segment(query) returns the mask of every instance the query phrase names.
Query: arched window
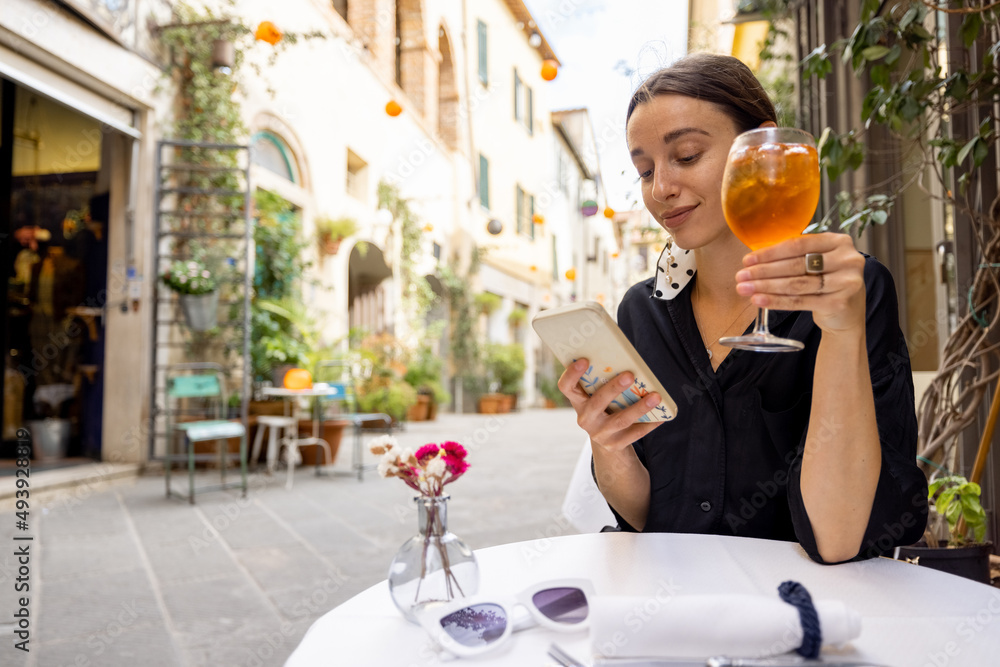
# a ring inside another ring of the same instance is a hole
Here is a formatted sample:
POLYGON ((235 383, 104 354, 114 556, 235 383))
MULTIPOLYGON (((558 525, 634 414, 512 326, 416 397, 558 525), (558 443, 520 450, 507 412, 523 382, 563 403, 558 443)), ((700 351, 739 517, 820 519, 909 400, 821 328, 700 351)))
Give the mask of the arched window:
POLYGON ((453 57, 450 41, 443 25, 439 29, 438 45, 441 58, 439 64, 438 97, 438 131, 443 141, 452 149, 457 148, 458 140, 458 110, 459 96, 456 81, 453 57))
POLYGON ((396 0, 395 29, 395 72, 396 82, 414 103, 415 107, 427 118, 433 118, 435 114, 436 98, 433 83, 428 81, 426 76, 431 67, 435 64, 424 33, 424 23, 420 0, 396 0), (430 87, 429 92, 424 87, 430 87))
POLYGON ((251 154, 253 163, 294 183, 298 182, 297 173, 293 154, 284 141, 279 137, 268 131, 261 131, 254 135, 251 143, 252 149, 251 154))

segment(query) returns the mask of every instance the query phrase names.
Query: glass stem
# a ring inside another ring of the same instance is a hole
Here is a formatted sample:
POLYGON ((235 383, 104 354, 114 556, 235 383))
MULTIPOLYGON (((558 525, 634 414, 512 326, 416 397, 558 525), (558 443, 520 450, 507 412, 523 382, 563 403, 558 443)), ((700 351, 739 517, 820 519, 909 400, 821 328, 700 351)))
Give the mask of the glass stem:
POLYGON ((769 335, 768 322, 768 308, 758 308, 757 318, 755 324, 753 335, 769 335))

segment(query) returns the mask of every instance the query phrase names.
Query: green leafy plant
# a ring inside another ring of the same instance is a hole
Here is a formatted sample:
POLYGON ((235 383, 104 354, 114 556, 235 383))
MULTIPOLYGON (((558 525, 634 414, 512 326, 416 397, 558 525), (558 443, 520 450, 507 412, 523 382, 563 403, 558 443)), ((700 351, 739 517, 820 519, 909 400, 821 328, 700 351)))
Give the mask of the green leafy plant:
POLYGON ((417 391, 403 379, 407 370, 410 354, 403 343, 390 334, 383 333, 365 337, 360 343, 357 350, 362 360, 369 364, 372 372, 366 377, 362 378, 357 387, 359 408, 366 412, 385 412, 398 421, 403 420, 408 410, 417 400, 417 391))
POLYGON ((564 406, 568 405, 568 401, 558 388, 557 378, 549 377, 542 377, 539 381, 538 389, 542 396, 553 403, 558 406, 564 406))
POLYGON ((527 319, 528 313, 527 309, 517 306, 508 314, 508 324, 512 327, 517 328, 523 325, 527 319))
POLYGON ((300 284, 304 269, 309 265, 301 259, 306 244, 301 238, 301 217, 291 204, 279 195, 268 191, 260 190, 253 193, 257 223, 254 228, 254 239, 256 254, 255 270, 253 282, 254 294, 251 306, 251 368, 253 375, 258 381, 270 378, 274 367, 284 365, 302 366, 308 363, 308 355, 315 345, 314 326, 300 298, 300 284))
POLYGON ((486 315, 489 315, 496 311, 502 304, 502 297, 490 292, 483 292, 474 295, 474 302, 478 311, 486 315))
MULTIPOLYGON (((872 225, 895 224, 895 204, 908 194, 939 204, 943 218, 955 228, 956 244, 972 244, 967 253, 974 263, 970 279, 964 280, 958 300, 965 306, 943 346, 937 372, 919 404, 918 456, 926 472, 935 462, 955 466, 960 436, 979 419, 981 400, 998 386, 1000 354, 990 333, 1000 324, 1000 284, 995 277, 1000 261, 1000 198, 996 198, 995 156, 1000 147, 995 101, 1000 97, 1000 40, 1000 6, 993 2, 910 0, 862 0, 856 22, 846 39, 817 46, 800 64, 805 100, 821 85, 844 87, 844 81, 828 82, 835 72, 853 73, 858 79, 862 98, 857 119, 823 131, 819 143, 821 164, 837 199, 812 231, 830 228, 849 230, 859 235, 872 225), (867 174, 849 178, 851 172, 869 168, 880 180, 857 188, 854 183, 869 183, 867 174)), ((798 3, 775 1, 766 3, 773 24, 794 20, 798 3)))
POLYGON ((514 343, 508 344, 488 343, 485 347, 484 364, 488 375, 492 381, 498 383, 498 392, 506 394, 516 394, 520 391, 526 366, 524 351, 521 345, 514 343))
POLYGON ((412 329, 417 332, 422 328, 426 314, 436 297, 428 281, 418 274, 417 266, 426 256, 423 241, 423 225, 407 199, 401 196, 397 187, 381 180, 377 187, 379 207, 391 213, 394 225, 398 225, 400 242, 398 269, 398 276, 401 282, 403 295, 403 306, 412 329))
POLYGON ((981 492, 980 485, 969 481, 963 476, 953 475, 936 479, 929 484, 929 499, 934 505, 938 513, 947 521, 949 529, 949 546, 962 546, 968 543, 970 535, 975 543, 983 542, 987 526, 986 514, 980 502, 981 492))
POLYGON ((430 394, 438 404, 445 404, 451 401, 450 393, 443 387, 442 380, 444 361, 435 355, 429 346, 421 346, 413 360, 409 365, 403 379, 421 394, 430 394))

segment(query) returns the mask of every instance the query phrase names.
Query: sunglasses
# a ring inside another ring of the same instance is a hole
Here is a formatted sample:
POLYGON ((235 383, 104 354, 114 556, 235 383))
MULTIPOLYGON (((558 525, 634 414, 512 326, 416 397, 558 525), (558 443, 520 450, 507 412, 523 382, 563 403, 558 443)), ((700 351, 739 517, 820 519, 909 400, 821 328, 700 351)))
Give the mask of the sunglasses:
POLYGON ((517 604, 526 608, 538 626, 561 632, 571 632, 587 628, 589 620, 589 600, 594 594, 592 583, 584 579, 562 579, 543 582, 532 586, 513 597, 497 599, 478 596, 463 599, 427 609, 419 617, 420 624, 442 648, 460 657, 474 656, 493 649, 503 643, 513 631, 522 629, 522 624, 514 620, 513 610, 517 604))

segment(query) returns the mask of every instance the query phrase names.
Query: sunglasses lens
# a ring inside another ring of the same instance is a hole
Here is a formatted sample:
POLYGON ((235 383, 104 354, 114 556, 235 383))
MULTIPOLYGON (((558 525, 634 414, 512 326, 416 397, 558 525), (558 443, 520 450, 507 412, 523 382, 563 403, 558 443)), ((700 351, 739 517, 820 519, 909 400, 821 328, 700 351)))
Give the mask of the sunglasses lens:
POLYGON ((498 640, 503 635, 507 625, 507 615, 502 606, 489 603, 484 603, 463 608, 442 618, 440 622, 442 628, 453 640, 464 646, 471 647, 488 645, 498 640))
POLYGON ((585 593, 578 588, 571 587, 546 589, 533 594, 532 601, 539 611, 549 619, 558 623, 570 625, 580 623, 587 618, 589 610, 588 602, 585 593))

